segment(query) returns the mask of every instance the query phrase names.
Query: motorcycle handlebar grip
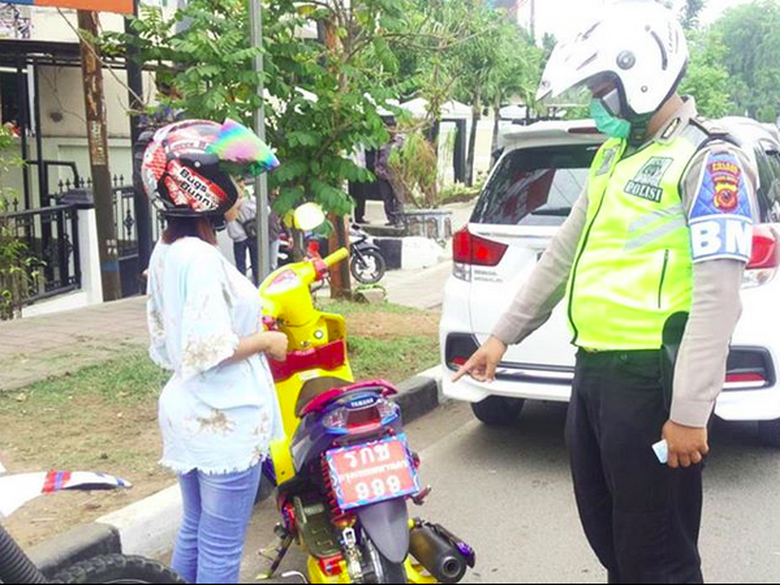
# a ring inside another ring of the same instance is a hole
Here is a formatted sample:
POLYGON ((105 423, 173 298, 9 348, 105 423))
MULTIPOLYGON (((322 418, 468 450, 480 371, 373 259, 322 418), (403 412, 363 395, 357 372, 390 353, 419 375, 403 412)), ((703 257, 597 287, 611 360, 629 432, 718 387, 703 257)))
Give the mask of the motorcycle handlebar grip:
POLYGON ((331 268, 336 265, 345 260, 349 257, 349 250, 346 248, 342 248, 327 257, 323 260, 327 267, 331 268))

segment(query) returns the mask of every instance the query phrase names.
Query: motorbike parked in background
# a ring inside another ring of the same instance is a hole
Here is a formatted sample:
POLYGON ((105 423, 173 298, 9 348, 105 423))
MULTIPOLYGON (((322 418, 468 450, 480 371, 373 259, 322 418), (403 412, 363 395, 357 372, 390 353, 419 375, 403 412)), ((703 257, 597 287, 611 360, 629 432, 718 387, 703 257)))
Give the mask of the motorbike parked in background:
POLYGON ((419 485, 420 458, 408 446, 399 405, 389 399, 398 392, 389 382, 378 380, 355 383, 348 356, 345 318, 316 310, 310 288, 328 277, 331 268, 349 257, 346 248, 324 259, 316 256, 274 271, 260 287, 265 326, 286 333, 290 343, 286 362, 270 361, 283 416, 286 438, 271 445, 272 465, 266 471, 276 486, 277 506, 282 518, 275 531, 281 541, 269 570, 262 578, 272 579, 294 541, 306 552, 309 583, 457 583, 475 563, 474 550, 441 526, 408 517, 407 501, 422 505, 430 490, 419 485))
MULTIPOLYGON (((384 278, 387 270, 386 260, 374 238, 357 225, 353 225, 350 229, 350 270, 354 278, 360 283, 366 285, 376 284, 384 278)), ((289 265, 294 262, 294 241, 287 233, 280 238, 279 266, 289 265)), ((307 249, 320 249, 327 245, 325 238, 315 235, 310 235, 305 240, 307 249)))
MULTIPOLYGON (((117 554, 98 556, 65 568, 50 581, 32 562, 4 528, 0 525, 0 583, 70 583, 74 584, 121 583, 157 584, 170 583, 185 583, 173 571, 156 561, 140 557, 117 554)), ((99 473, 59 471, 10 475, 5 475, 5 470, 0 464, 0 521, 27 503, 39 497, 62 491, 86 491, 131 488, 131 483, 116 477, 99 473)))
POLYGON ((375 242, 374 238, 357 225, 353 225, 350 230, 350 269, 353 277, 362 284, 369 285, 379 283, 386 273, 386 261, 379 247, 375 242))

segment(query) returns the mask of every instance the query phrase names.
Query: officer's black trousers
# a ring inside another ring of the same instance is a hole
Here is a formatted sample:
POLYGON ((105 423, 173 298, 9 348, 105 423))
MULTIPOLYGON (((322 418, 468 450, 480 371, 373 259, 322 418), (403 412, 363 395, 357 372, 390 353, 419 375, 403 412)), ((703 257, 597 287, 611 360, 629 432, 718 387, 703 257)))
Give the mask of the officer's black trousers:
POLYGON ((566 433, 580 518, 589 543, 609 573, 610 583, 702 583, 702 577, 698 543, 702 504, 702 466, 673 470, 659 463, 651 447, 661 439, 662 429, 669 417, 668 405, 662 388, 660 352, 588 353, 581 351, 578 357, 566 433))

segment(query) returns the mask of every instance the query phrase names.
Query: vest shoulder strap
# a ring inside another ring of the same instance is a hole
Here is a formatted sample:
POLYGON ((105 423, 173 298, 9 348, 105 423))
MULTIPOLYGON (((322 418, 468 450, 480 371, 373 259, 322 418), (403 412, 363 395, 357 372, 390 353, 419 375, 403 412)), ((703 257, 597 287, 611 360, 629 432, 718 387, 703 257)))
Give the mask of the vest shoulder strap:
POLYGON ((697 116, 690 119, 688 126, 681 135, 691 141, 696 147, 696 153, 712 142, 721 141, 730 143, 739 146, 738 141, 728 130, 717 122, 701 116, 697 116))

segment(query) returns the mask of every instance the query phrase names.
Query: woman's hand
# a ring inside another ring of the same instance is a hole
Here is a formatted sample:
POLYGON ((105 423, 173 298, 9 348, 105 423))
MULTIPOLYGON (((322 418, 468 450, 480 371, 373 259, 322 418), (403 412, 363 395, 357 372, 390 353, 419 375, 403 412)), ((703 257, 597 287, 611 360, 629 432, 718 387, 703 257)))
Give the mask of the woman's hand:
POLYGON ((233 356, 224 362, 223 365, 230 365, 238 363, 260 353, 265 353, 277 361, 285 361, 287 356, 288 340, 285 334, 274 331, 260 332, 248 337, 241 339, 237 349, 233 356))
POLYGON ((265 332, 259 334, 263 339, 266 348, 263 350, 276 361, 285 361, 286 359, 288 347, 288 338, 284 333, 273 331, 265 332))

